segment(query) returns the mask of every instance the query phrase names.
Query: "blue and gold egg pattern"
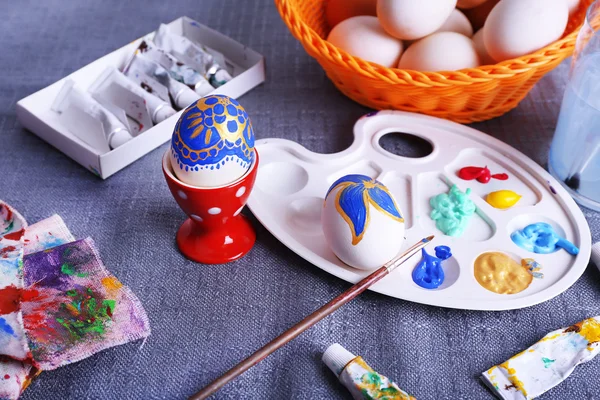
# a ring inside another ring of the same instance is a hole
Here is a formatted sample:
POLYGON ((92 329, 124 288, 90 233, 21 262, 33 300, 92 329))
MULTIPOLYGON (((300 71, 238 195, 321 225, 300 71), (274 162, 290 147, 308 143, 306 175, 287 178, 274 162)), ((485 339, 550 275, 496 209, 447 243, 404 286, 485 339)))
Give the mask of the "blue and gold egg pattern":
POLYGON ((173 155, 180 168, 185 170, 218 169, 227 162, 235 162, 248 169, 254 158, 254 134, 250 120, 245 110, 236 100, 224 95, 210 95, 200 99, 183 112, 176 125, 172 140, 172 149, 173 155))
POLYGON ((340 178, 332 184, 326 195, 325 201, 331 192, 338 188, 340 188, 335 199, 335 206, 337 211, 351 229, 352 237, 352 244, 357 245, 362 239, 370 223, 370 218, 369 205, 372 205, 377 210, 386 216, 398 222, 404 222, 404 219, 400 213, 399 208, 387 187, 380 182, 365 175, 351 174, 340 178))

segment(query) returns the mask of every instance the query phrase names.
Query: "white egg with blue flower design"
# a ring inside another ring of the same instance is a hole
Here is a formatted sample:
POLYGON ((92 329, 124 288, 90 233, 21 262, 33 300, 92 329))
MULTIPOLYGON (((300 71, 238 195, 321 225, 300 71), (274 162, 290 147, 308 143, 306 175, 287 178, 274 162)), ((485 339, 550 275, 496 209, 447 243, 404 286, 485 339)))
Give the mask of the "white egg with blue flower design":
POLYGON ((254 160, 254 133, 248 115, 242 106, 234 99, 224 95, 210 95, 200 99, 183 111, 177 123, 172 137, 170 157, 173 170, 177 178, 189 185, 200 187, 216 187, 226 185, 235 181, 243 176, 249 169, 254 160))
POLYGON ((380 267, 395 257, 401 249, 404 239, 405 228, 404 219, 398 205, 393 196, 385 185, 376 180, 364 175, 346 175, 333 183, 327 193, 321 215, 322 228, 326 239, 334 254, 343 262, 357 269, 370 270, 380 267))

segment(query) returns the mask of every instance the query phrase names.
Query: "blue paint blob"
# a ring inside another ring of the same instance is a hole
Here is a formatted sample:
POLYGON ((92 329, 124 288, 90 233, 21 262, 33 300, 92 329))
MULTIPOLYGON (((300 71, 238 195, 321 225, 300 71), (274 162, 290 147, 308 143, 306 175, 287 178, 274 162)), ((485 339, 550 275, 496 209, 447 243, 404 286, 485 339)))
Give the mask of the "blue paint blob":
POLYGON ((0 332, 5 333, 9 335, 13 335, 14 337, 14 331, 12 327, 8 324, 4 318, 0 317, 0 332))
POLYGON ((442 261, 452 257, 451 250, 448 246, 437 246, 435 248, 436 256, 432 256, 426 252, 425 248, 422 249, 422 259, 412 272, 413 281, 420 286, 427 289, 436 289, 442 284, 445 278, 444 272, 442 268, 442 261))
POLYGON ((547 254, 552 253, 562 248, 572 255, 577 255, 580 251, 574 244, 558 235, 554 230, 550 224, 544 223, 535 223, 527 226, 524 229, 515 231, 511 235, 512 241, 520 247, 528 251, 540 254, 547 254))
POLYGON ((215 104, 214 110, 213 108, 215 114, 219 115, 224 113, 225 109, 223 105, 219 104, 217 104, 216 106, 215 104))
POLYGON ((226 106, 227 112, 232 116, 237 116, 238 114, 237 110, 238 111, 236 106, 232 104, 226 106))
POLYGON ((236 121, 228 121, 227 124, 228 131, 232 133, 236 133, 238 129, 238 126, 236 121))

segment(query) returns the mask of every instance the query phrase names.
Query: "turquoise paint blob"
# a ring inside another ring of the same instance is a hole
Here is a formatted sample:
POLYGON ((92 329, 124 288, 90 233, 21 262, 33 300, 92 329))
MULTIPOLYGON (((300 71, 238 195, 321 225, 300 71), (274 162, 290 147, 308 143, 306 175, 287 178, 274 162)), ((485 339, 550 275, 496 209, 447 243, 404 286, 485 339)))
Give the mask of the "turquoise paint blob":
POLYGON ((552 363, 553 363, 557 360, 546 358, 547 357, 542 357, 542 361, 544 364, 544 368, 550 368, 552 363))
POLYGON ((435 196, 430 199, 430 204, 433 209, 430 215, 431 219, 436 222, 436 227, 446 235, 457 237, 463 234, 470 219, 476 211, 476 207, 473 201, 469 199, 470 189, 463 192, 454 184, 448 193, 443 193, 435 196))
POLYGON ((427 289, 435 289, 442 285, 445 278, 444 272, 442 266, 442 262, 452 256, 451 249, 447 246, 437 246, 435 248, 436 256, 432 256, 426 252, 425 248, 422 249, 422 259, 412 272, 413 281, 420 286, 427 289))
POLYGON ((572 255, 577 255, 580 251, 574 244, 558 235, 554 230, 550 224, 540 222, 528 225, 523 230, 517 230, 511 234, 511 240, 520 247, 528 251, 540 254, 547 254, 552 253, 562 248, 572 255))

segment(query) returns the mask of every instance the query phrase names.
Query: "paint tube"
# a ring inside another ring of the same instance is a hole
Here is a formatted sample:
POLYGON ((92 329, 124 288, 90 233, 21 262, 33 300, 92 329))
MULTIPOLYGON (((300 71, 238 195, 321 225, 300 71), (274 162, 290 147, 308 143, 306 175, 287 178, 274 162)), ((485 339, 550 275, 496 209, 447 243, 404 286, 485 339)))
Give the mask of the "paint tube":
POLYGON ((202 46, 193 42, 189 38, 172 33, 167 25, 161 24, 154 37, 154 41, 157 46, 172 54, 177 58, 198 71, 209 81, 212 86, 218 87, 223 85, 232 79, 231 74, 224 68, 225 60, 222 54, 205 46, 202 46))
POLYGON ((158 95, 162 99, 169 102, 169 95, 177 107, 183 109, 198 100, 200 96, 186 85, 171 78, 168 71, 158 64, 144 56, 143 54, 136 52, 128 65, 124 71, 125 75, 147 90, 158 95), (166 90, 166 99, 165 94, 162 89, 166 90))
POLYGON ((322 361, 331 369, 341 382, 351 393, 355 400, 360 400, 379 399, 384 398, 390 400, 417 400, 402 390, 394 383, 384 376, 379 374, 366 364, 360 356, 356 356, 337 343, 330 346, 325 352, 322 357, 322 361))
MULTIPOLYGON (((124 75, 116 67, 108 67, 92 85, 89 91, 94 95, 104 93, 108 95, 114 90, 115 85, 143 99, 145 103, 153 123, 157 124, 165 120, 176 113, 176 112, 169 104, 158 97, 150 93, 138 86, 131 80, 124 75)), ((139 120, 136 116, 128 113, 134 120, 139 120)), ((127 114, 127 109, 122 107, 127 114)))
POLYGON ((551 332, 532 346, 509 359, 503 363, 495 366, 482 374, 482 379, 501 399, 510 400, 526 400, 536 398, 560 383, 570 375, 579 364, 589 361, 595 357, 600 350, 600 315, 580 322, 572 326, 551 332))
POLYGON ((167 70, 173 79, 186 85, 195 91, 199 96, 204 96, 212 92, 215 88, 210 84, 206 78, 197 71, 177 59, 172 55, 159 48, 152 42, 146 40, 141 42, 135 54, 141 53, 146 57, 160 65, 167 70))
POLYGON ((132 139, 132 136, 123 123, 114 115, 93 98, 90 94, 75 86, 74 81, 69 79, 65 83, 51 107, 52 110, 63 115, 62 121, 72 133, 99 150, 108 151, 117 147, 132 139), (83 133, 87 135, 94 130, 88 131, 81 121, 77 119, 76 114, 67 112, 77 107, 77 113, 86 115, 90 118, 100 123, 102 127, 104 138, 79 136, 83 133))

